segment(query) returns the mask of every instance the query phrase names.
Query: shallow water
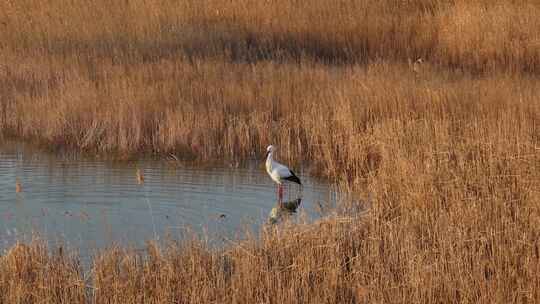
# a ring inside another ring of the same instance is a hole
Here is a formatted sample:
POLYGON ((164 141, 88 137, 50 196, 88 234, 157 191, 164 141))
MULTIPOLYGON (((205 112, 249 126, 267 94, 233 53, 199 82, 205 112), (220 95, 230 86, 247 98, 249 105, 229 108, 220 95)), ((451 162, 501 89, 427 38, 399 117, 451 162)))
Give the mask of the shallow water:
MULTIPOLYGON (((35 232, 52 245, 60 243, 76 249, 83 255, 112 244, 141 246, 148 240, 171 238, 180 239, 190 233, 202 234, 214 240, 232 238, 247 230, 257 231, 262 225, 275 220, 269 221, 269 215, 275 216, 277 201, 275 185, 266 174, 261 163, 255 163, 243 168, 208 168, 177 166, 166 160, 142 160, 134 162, 112 162, 89 160, 43 152, 24 144, 3 142, 0 147, 0 248, 6 249, 18 240, 29 240, 35 232), (138 168, 143 173, 144 183, 139 185, 136 174, 138 168), (21 186, 18 193, 17 180, 21 186)), ((325 205, 336 201, 336 194, 328 185, 311 178, 303 171, 299 175, 304 184, 302 192, 293 184, 285 194, 284 201, 301 199, 297 214, 308 220, 319 217, 319 204, 325 205)))

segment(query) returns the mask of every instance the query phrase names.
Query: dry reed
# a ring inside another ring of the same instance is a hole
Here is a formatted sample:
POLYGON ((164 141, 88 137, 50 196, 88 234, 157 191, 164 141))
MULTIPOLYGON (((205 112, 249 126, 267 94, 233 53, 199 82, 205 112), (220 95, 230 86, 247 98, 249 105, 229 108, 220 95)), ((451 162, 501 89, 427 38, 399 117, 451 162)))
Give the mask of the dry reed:
POLYGON ((0 257, 0 303, 85 303, 86 293, 86 288, 78 261, 72 256, 66 256, 61 247, 52 255, 41 241, 36 241, 29 245, 17 244, 12 247, 0 257))
MULTIPOLYGON (((196 241, 161 248, 151 244, 144 256, 119 248, 106 251, 94 260, 92 291, 81 296, 81 276, 74 267, 51 268, 36 266, 22 275, 8 267, 20 261, 4 254, 0 263, 0 303, 46 303, 91 301, 97 303, 441 303, 532 303, 540 301, 540 230, 540 78, 540 7, 536 1, 390 1, 232 1, 225 7, 217 1, 49 2, 26 1, 0 3, 0 51, 1 133, 94 153, 116 152, 123 155, 148 151, 204 160, 223 158, 240 160, 260 156, 268 142, 278 144, 282 158, 299 163, 309 160, 314 173, 323 175, 351 190, 352 196, 373 196, 367 216, 334 217, 308 226, 285 226, 262 232, 261 239, 238 242, 220 251, 196 241), (45 273, 52 279, 39 283, 60 291, 53 296, 18 300, 45 273), (412 68, 408 63, 421 57, 426 62, 412 68)), ((49 256, 46 252, 25 249, 34 260, 49 256)))

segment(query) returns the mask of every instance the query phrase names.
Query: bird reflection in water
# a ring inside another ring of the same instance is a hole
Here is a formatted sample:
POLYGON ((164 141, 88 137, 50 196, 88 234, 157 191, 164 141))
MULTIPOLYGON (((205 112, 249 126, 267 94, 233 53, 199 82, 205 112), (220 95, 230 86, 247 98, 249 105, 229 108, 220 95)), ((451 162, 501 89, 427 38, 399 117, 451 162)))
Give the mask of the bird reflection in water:
POLYGON ((268 220, 270 224, 275 224, 287 219, 290 216, 295 213, 301 204, 302 198, 300 197, 293 200, 283 202, 278 200, 277 204, 270 212, 268 220))

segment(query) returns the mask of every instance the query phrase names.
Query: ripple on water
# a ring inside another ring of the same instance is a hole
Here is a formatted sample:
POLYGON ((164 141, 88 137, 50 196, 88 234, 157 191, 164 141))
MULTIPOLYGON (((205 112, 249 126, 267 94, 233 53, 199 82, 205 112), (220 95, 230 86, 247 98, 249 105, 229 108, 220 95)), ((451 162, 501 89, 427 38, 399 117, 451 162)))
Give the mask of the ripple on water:
MULTIPOLYGON (((36 231, 50 241, 60 239, 65 243, 71 244, 82 251, 103 247, 112 242, 139 245, 154 237, 154 229, 159 238, 168 234, 173 238, 188 226, 196 232, 230 237, 245 227, 246 222, 254 230, 264 223, 276 204, 275 186, 258 163, 248 167, 233 169, 225 168, 203 169, 195 167, 173 168, 165 161, 145 160, 130 163, 124 162, 116 163, 63 157, 39 151, 17 143, 3 145, 0 149, 0 215, 2 219, 0 226, 0 242, 5 245, 16 238, 14 232, 20 236, 36 231), (140 186, 136 177, 137 168, 144 176, 144 183, 140 186), (18 179, 23 189, 19 194, 15 190, 15 184, 18 179)), ((318 201, 336 200, 336 195, 328 186, 315 180, 304 174, 299 174, 304 184, 300 210, 312 218, 317 216, 314 205, 318 201)), ((295 200, 298 191, 293 184, 288 199, 295 200)))

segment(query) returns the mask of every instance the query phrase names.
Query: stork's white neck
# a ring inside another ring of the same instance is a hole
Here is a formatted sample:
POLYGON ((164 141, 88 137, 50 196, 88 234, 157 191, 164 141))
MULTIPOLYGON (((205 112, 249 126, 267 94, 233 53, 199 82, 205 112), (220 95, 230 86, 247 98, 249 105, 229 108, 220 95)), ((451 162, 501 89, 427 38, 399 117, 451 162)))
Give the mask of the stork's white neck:
POLYGON ((271 152, 273 151, 269 152, 267 156, 266 163, 267 170, 269 170, 270 171, 272 167, 273 159, 273 152, 271 152))
POLYGON ((273 152, 272 151, 268 153, 267 157, 267 161, 272 161, 273 159, 273 152))

